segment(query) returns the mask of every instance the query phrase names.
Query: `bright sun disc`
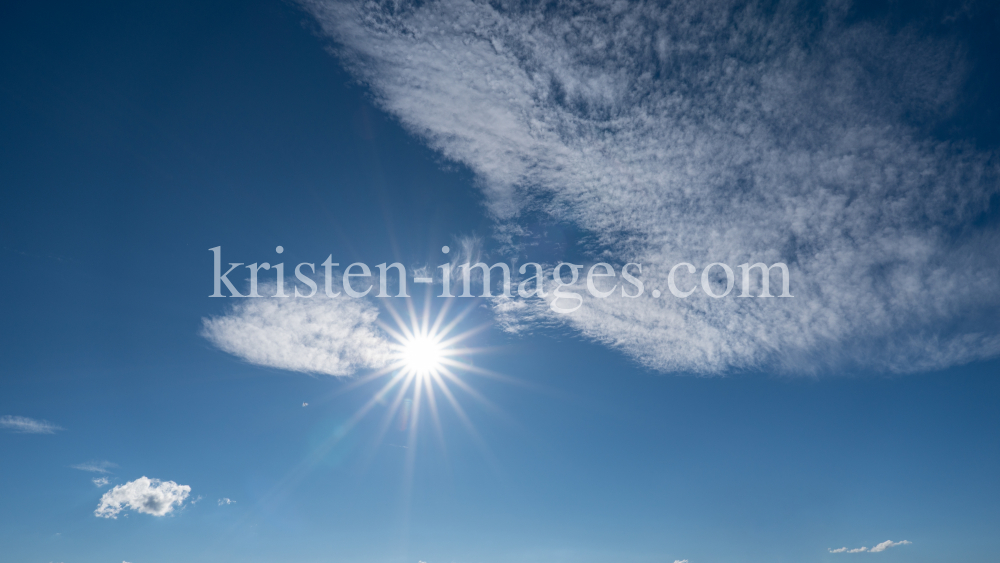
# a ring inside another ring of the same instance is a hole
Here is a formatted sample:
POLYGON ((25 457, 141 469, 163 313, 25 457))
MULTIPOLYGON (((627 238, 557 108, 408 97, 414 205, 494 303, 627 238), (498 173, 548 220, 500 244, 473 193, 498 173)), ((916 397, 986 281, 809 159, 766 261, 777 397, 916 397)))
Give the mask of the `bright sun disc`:
POLYGON ((402 351, 403 361, 406 367, 413 372, 423 374, 430 373, 434 373, 440 370, 443 351, 439 343, 432 339, 425 337, 414 337, 405 343, 402 351))

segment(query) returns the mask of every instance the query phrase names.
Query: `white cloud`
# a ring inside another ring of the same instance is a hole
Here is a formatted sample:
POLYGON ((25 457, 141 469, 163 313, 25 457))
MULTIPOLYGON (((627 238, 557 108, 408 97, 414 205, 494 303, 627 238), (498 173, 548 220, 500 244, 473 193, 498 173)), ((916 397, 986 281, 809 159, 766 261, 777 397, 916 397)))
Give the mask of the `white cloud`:
POLYGON ((72 468, 86 471, 104 474, 109 473, 111 468, 117 467, 117 465, 108 461, 91 461, 71 466, 72 468))
MULTIPOLYGON (((351 374, 360 369, 381 367, 389 362, 390 344, 376 326, 378 310, 367 301, 345 297, 329 298, 322 294, 322 283, 319 294, 311 298, 258 298, 237 300, 227 314, 203 320, 202 335, 219 348, 250 363, 293 371, 341 376, 351 374)), ((273 289, 261 287, 260 295, 273 295, 273 289)))
POLYGON ((831 553, 861 553, 863 552, 876 553, 884 551, 889 548, 901 545, 908 545, 912 543, 906 540, 895 542, 888 540, 878 544, 870 549, 863 547, 850 549, 846 547, 843 547, 835 549, 827 549, 831 553))
POLYGON ((180 506, 190 493, 192 487, 169 481, 163 482, 157 479, 150 479, 144 476, 136 480, 115 487, 102 496, 99 506, 94 512, 95 516, 107 518, 115 518, 124 509, 131 509, 141 513, 150 514, 156 516, 163 516, 171 512, 176 506, 180 506))
POLYGON ((302 407, 307 407, 308 405, 308 403, 307 402, 303 402, 302 405, 302 407))
POLYGON ((881 552, 888 548, 897 546, 902 545, 908 545, 912 542, 904 540, 897 542, 893 542, 889 540, 883 542, 878 544, 869 551, 873 553, 881 552))
POLYGON ((688 560, 684 559, 686 560, 675 560, 674 563, 689 563, 688 560))
POLYGON ((223 498, 218 500, 218 506, 229 505, 234 503, 237 502, 228 498, 223 498))
POLYGON ((100 488, 109 485, 110 482, 108 478, 103 477, 91 479, 95 486, 100 488))
POLYGON ((830 2, 821 18, 803 18, 787 3, 768 10, 733 0, 630 3, 508 4, 471 0, 403 2, 305 0, 347 67, 371 87, 380 105, 445 156, 477 172, 500 234, 510 248, 524 250, 548 228, 566 222, 584 230, 592 253, 643 264, 644 298, 591 300, 578 312, 561 318, 543 307, 506 307, 502 315, 529 314, 546 322, 564 323, 656 370, 709 373, 767 366, 794 372, 821 371, 845 364, 904 372, 939 368, 1000 354, 996 311, 1000 298, 990 284, 1000 276, 1000 246, 995 229, 970 226, 998 190, 997 156, 961 142, 933 140, 920 128, 955 106, 965 67, 957 44, 882 29, 868 22, 848 23, 845 2, 830 2), (698 265, 788 262, 793 278, 792 299, 674 298, 666 291, 668 268, 683 261, 698 265), (654 287, 667 297, 651 298, 654 287))
POLYGON ((12 415, 0 416, 0 427, 16 433, 39 434, 50 434, 63 429, 51 422, 33 419, 27 417, 12 415))

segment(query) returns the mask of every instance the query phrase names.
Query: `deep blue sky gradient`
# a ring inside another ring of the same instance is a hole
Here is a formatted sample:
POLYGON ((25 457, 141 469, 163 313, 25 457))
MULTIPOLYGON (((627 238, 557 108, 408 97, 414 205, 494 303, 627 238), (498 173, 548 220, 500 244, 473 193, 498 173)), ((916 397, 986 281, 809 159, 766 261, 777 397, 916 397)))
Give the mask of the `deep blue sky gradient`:
MULTIPOLYGON (((442 408, 446 450, 425 425, 411 482, 405 473, 405 434, 391 429, 381 444, 374 443, 383 409, 368 417, 299 481, 281 481, 370 397, 373 385, 340 395, 346 382, 248 365, 214 348, 199 335, 202 318, 222 312, 226 302, 206 298, 211 291, 211 247, 221 245, 228 262, 276 261, 274 246, 285 246, 284 263, 321 262, 329 253, 341 262, 438 261, 440 246, 470 233, 488 238, 491 226, 469 171, 444 161, 379 111, 323 47, 304 14, 282 2, 8 3, 0 16, 0 254, 2 261, 0 413, 49 420, 66 429, 53 435, 0 434, 0 561, 7 562, 474 562, 814 562, 867 558, 888 562, 994 562, 1000 549, 1000 384, 997 361, 904 377, 850 373, 810 380, 747 372, 710 379, 647 372, 620 354, 563 332, 513 337, 491 327, 471 340, 494 351, 475 357, 476 364, 528 381, 528 388, 472 377, 470 382, 502 411, 497 413, 465 395, 461 401, 490 452, 486 455, 450 408, 442 408), (110 459, 118 485, 144 475, 189 485, 202 500, 162 519, 136 513, 110 521, 92 515, 102 491, 70 465, 110 459), (914 542, 879 554, 827 554, 827 548, 869 546, 888 539, 914 542)), ((987 21, 970 40, 975 71, 962 109, 939 130, 997 146, 996 69, 987 21)), ((490 322, 488 312, 474 308, 463 328, 490 322)))

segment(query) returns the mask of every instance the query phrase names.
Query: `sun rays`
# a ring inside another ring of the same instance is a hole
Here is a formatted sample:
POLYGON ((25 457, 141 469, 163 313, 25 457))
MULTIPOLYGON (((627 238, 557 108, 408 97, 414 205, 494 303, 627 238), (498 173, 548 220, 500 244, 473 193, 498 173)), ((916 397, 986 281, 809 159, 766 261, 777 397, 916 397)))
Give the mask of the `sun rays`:
POLYGON ((503 419, 509 418, 466 381, 472 375, 525 386, 521 381, 474 365, 473 358, 494 348, 469 346, 470 337, 488 328, 489 324, 460 329, 472 306, 452 314, 447 301, 432 318, 429 298, 419 314, 409 298, 403 316, 390 304, 385 304, 386 322, 379 321, 379 329, 391 339, 392 357, 390 363, 381 369, 348 382, 332 395, 309 404, 320 407, 335 396, 357 392, 374 386, 374 393, 352 414, 342 419, 336 430, 312 448, 302 461, 277 485, 269 497, 279 498, 308 475, 347 437, 356 433, 359 423, 379 410, 383 411, 382 419, 368 443, 365 465, 372 462, 383 445, 405 447, 404 479, 407 487, 411 486, 422 428, 429 417, 442 453, 447 458, 441 412, 443 408, 453 412, 490 466, 498 471, 498 465, 488 446, 474 426, 462 403, 468 398, 503 419), (386 436, 391 430, 397 435, 405 431, 405 446, 388 443, 386 436))
POLYGON ((460 375, 472 373, 496 377, 501 376, 475 366, 465 359, 483 350, 463 345, 468 338, 486 327, 482 326, 456 333, 457 327, 471 309, 466 309, 448 320, 448 304, 440 309, 432 321, 429 305, 418 315, 411 301, 407 301, 407 319, 400 315, 391 305, 386 307, 395 325, 383 323, 379 325, 394 341, 394 362, 384 372, 392 376, 375 395, 374 400, 382 400, 389 395, 393 395, 379 439, 391 420, 402 417, 405 422, 400 428, 409 431, 409 447, 414 447, 423 409, 428 409, 439 438, 444 443, 439 413, 439 397, 448 403, 473 435, 477 436, 471 422, 456 397, 454 388, 460 389, 483 404, 493 406, 462 379, 460 375))
POLYGON ((469 433, 488 457, 489 452, 460 402, 460 397, 467 396, 496 414, 501 411, 464 380, 473 374, 514 384, 514 379, 474 365, 471 359, 489 348, 467 346, 470 337, 487 328, 488 324, 476 326, 470 329, 459 330, 459 326, 473 308, 467 308, 452 315, 447 301, 432 318, 429 299, 419 314, 412 300, 408 299, 403 314, 390 304, 386 304, 387 322, 379 321, 379 328, 391 339, 392 357, 390 363, 381 369, 356 379, 339 390, 337 396, 376 383, 380 383, 372 395, 343 425, 347 428, 352 428, 379 406, 385 407, 384 416, 372 448, 378 448, 395 421, 399 430, 407 431, 408 458, 415 454, 418 431, 428 414, 433 425, 439 442, 444 447, 444 433, 439 413, 444 403, 455 413, 469 433))

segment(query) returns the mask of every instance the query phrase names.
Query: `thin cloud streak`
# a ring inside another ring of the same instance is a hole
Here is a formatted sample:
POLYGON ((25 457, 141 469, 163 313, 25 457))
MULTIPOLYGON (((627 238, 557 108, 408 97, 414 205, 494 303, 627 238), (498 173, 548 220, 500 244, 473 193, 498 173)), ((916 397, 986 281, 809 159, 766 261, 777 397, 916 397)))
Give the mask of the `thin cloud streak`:
POLYGON ((117 467, 117 464, 107 461, 92 461, 70 466, 72 468, 84 471, 93 472, 104 474, 110 473, 111 468, 117 467))
POLYGON ((0 427, 15 433, 32 434, 51 434, 64 429, 59 426, 48 421, 32 419, 27 417, 12 415, 0 416, 0 427))
POLYGON ((871 553, 877 553, 882 552, 889 548, 904 545, 909 545, 912 543, 906 540, 895 542, 888 540, 878 544, 870 549, 866 547, 855 548, 851 549, 844 547, 833 549, 828 549, 829 553, 862 553, 866 552, 871 553))
POLYGON ((912 543, 905 540, 896 542, 888 540, 876 545, 875 547, 871 548, 870 552, 875 553, 884 551, 889 548, 901 545, 908 545, 912 543))

